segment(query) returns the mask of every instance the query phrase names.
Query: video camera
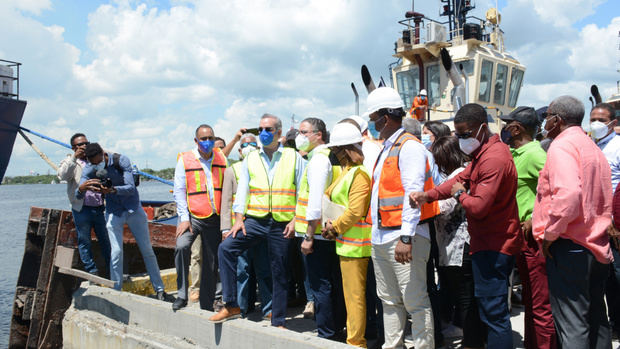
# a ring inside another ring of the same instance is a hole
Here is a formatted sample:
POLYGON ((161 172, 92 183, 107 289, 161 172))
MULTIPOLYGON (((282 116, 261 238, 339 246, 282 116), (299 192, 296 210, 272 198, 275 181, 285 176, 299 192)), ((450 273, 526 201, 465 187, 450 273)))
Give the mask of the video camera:
POLYGON ((101 184, 102 187, 107 188, 111 188, 113 185, 111 179, 108 177, 106 176, 108 175, 107 170, 103 169, 96 171, 96 178, 100 180, 101 184))

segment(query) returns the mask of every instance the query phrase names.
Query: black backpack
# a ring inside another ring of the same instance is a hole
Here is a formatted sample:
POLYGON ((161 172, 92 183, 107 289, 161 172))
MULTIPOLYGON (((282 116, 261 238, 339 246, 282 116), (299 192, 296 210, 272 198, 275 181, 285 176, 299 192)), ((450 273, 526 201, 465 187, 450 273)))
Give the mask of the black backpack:
MULTIPOLYGON (((113 165, 120 173, 124 172, 123 168, 120 165, 120 157, 121 155, 117 153, 113 153, 113 165)), ((138 187, 140 183, 140 175, 136 172, 132 171, 135 187, 138 187)))

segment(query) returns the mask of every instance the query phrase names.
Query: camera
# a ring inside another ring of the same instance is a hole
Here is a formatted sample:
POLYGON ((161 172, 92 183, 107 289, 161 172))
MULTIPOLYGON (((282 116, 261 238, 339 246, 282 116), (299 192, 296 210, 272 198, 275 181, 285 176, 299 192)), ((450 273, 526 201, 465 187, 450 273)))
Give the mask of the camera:
POLYGON ((111 188, 113 186, 112 182, 110 178, 102 178, 100 179, 101 185, 102 187, 107 188, 111 188))

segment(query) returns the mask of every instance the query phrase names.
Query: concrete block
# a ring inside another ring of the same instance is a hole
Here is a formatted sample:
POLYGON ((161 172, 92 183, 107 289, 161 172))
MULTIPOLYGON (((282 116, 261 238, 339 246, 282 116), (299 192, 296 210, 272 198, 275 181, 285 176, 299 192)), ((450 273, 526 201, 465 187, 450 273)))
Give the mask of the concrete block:
MULTIPOLYGON (((130 276, 129 280, 124 282, 122 286, 122 290, 128 292, 140 295, 151 295, 155 293, 150 281, 148 274, 143 274, 135 276, 130 276)), ((166 292, 170 293, 177 290, 176 277, 177 277, 175 268, 171 268, 169 269, 165 269, 160 271, 162 279, 166 292)))

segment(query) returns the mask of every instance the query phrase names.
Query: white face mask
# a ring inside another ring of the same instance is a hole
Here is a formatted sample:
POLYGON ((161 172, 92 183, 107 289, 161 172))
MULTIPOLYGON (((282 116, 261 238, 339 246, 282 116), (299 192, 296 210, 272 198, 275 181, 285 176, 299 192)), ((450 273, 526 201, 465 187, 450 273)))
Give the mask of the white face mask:
POLYGON ((421 141, 424 146, 429 150, 431 149, 432 143, 431 138, 429 134, 422 134, 421 137, 421 141))
POLYGON ((95 167, 95 171, 99 171, 104 169, 105 167, 105 161, 101 161, 101 162, 94 166, 95 167))
POLYGON ((310 146, 310 142, 308 138, 304 135, 300 133, 300 134, 297 135, 295 139, 296 148, 299 150, 303 151, 307 151, 308 150, 310 146))
POLYGON ((599 121, 595 121, 590 124, 591 136, 594 140, 598 140, 604 138, 609 132, 608 124, 605 124, 599 121))
POLYGON ((481 144, 477 139, 477 137, 481 129, 482 125, 481 124, 475 136, 473 137, 468 138, 464 139, 459 138, 459 144, 460 148, 465 154, 469 155, 479 148, 481 144))
POLYGON ((256 147, 250 145, 246 146, 246 147, 241 149, 241 154, 242 158, 246 158, 249 154, 251 152, 257 149, 256 147))

